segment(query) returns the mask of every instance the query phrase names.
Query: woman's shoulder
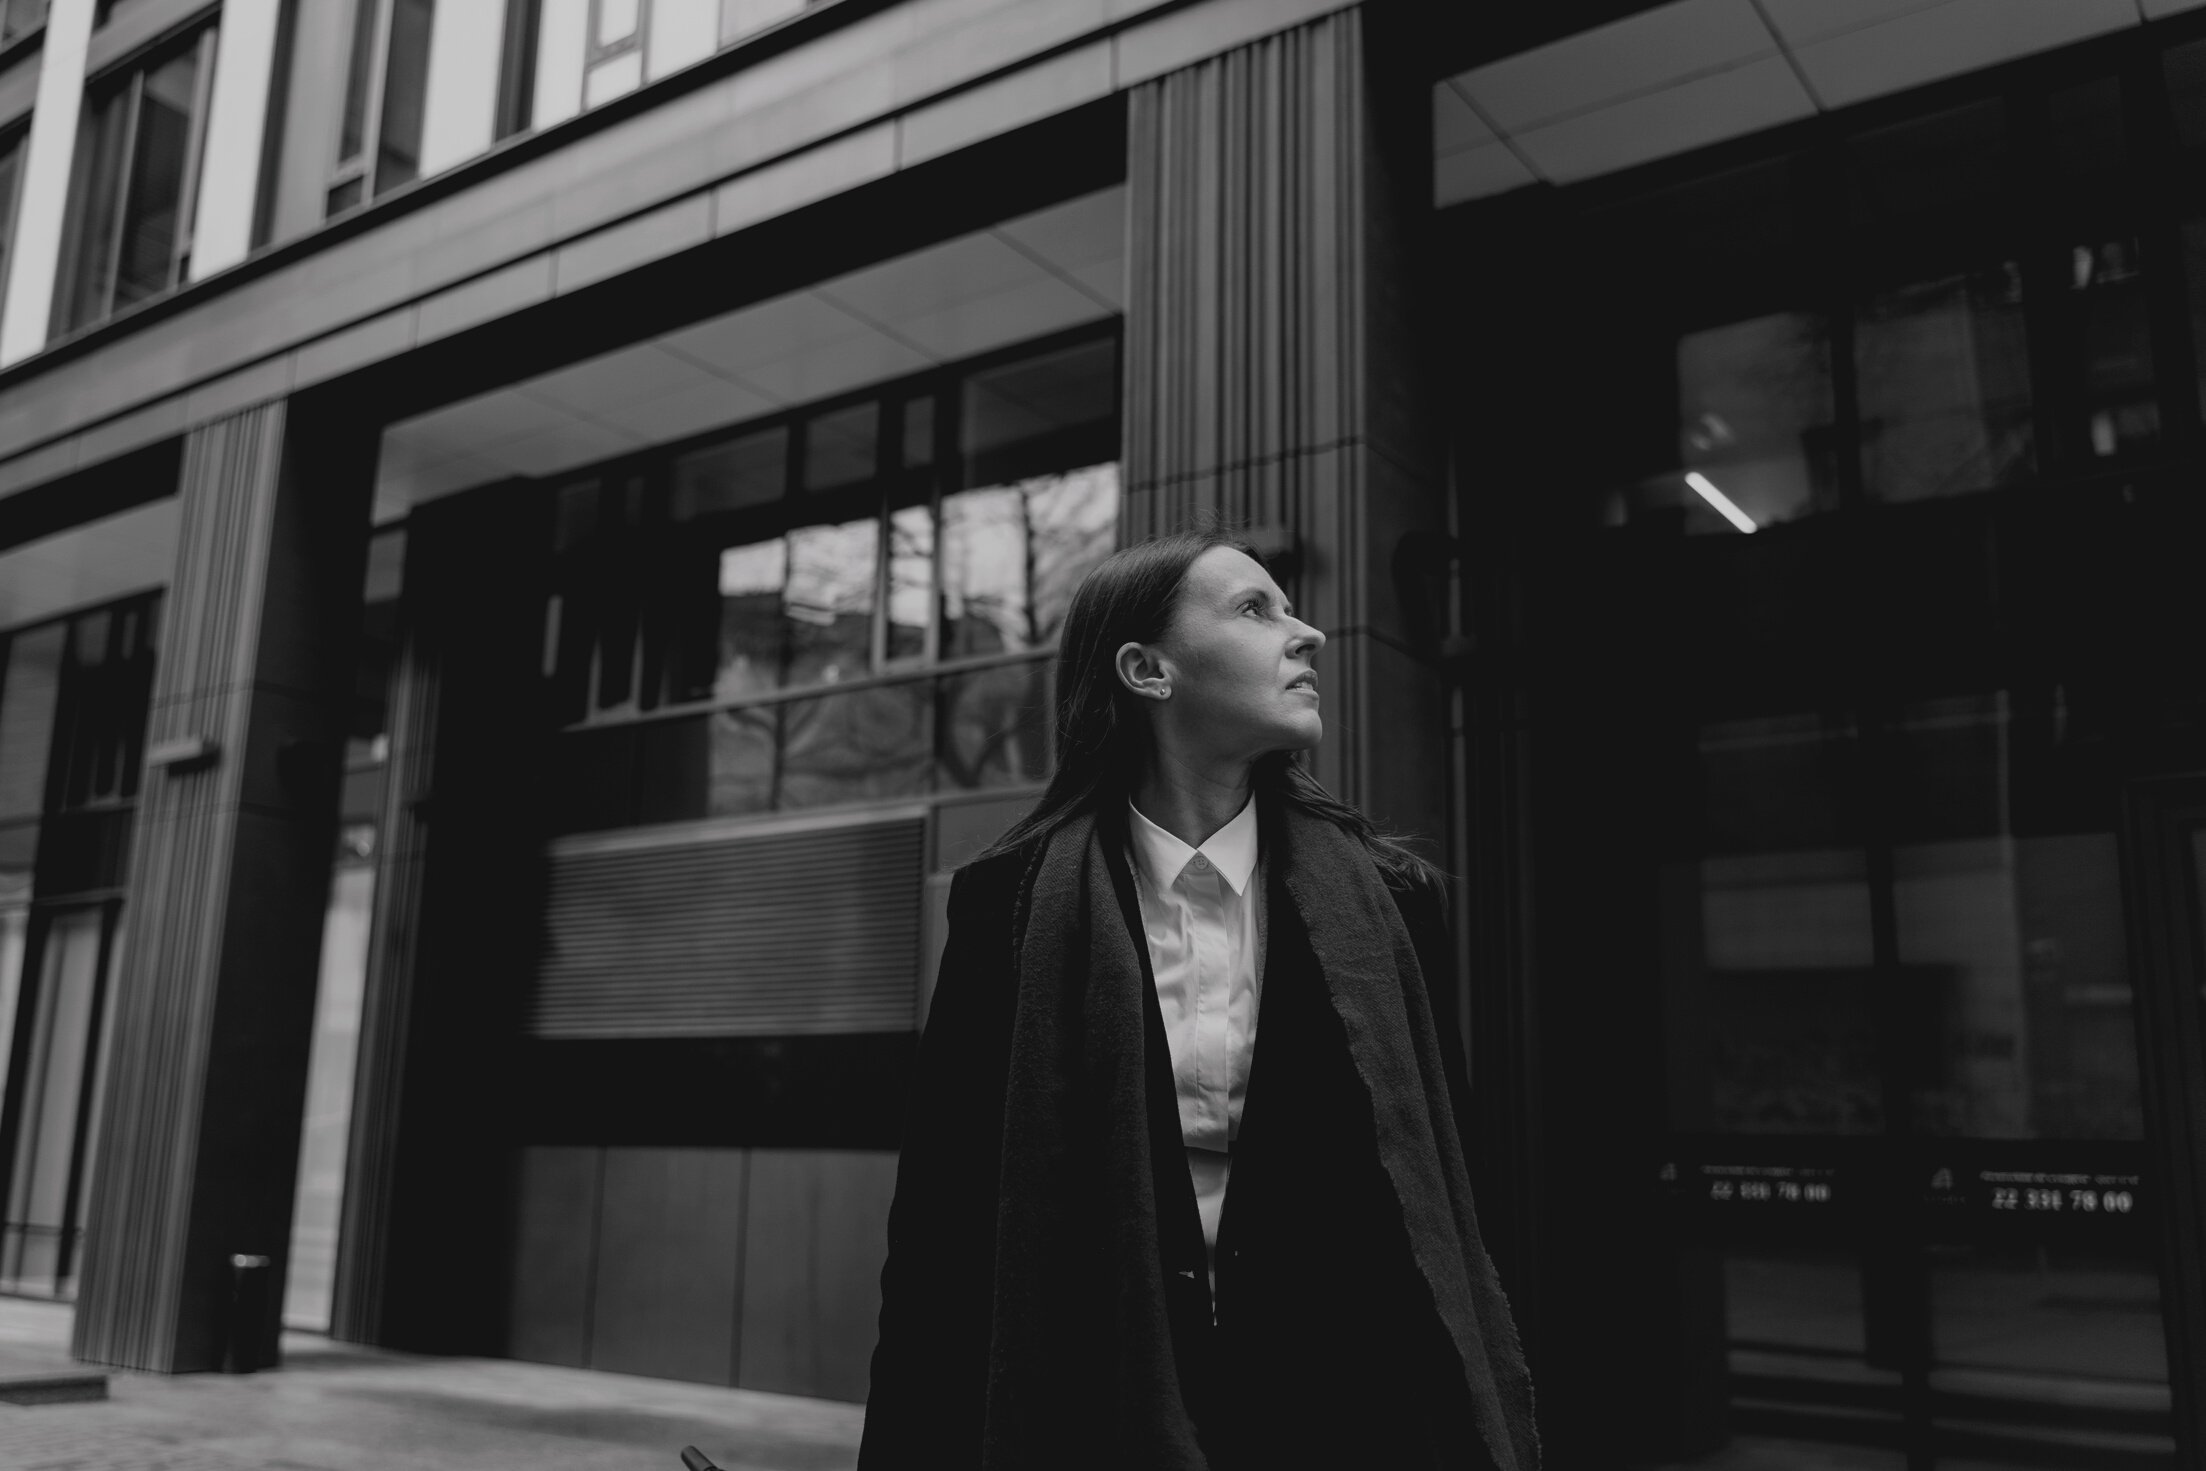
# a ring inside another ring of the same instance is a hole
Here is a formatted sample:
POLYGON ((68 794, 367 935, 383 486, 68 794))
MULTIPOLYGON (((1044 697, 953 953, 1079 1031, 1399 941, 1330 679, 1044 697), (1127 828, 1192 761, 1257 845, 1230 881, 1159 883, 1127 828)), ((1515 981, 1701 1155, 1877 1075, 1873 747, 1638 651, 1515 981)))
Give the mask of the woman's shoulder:
POLYGON ((1037 838, 1007 849, 988 851, 953 871, 951 901, 957 908, 1008 909, 1015 903, 1019 886, 1042 840, 1037 838))

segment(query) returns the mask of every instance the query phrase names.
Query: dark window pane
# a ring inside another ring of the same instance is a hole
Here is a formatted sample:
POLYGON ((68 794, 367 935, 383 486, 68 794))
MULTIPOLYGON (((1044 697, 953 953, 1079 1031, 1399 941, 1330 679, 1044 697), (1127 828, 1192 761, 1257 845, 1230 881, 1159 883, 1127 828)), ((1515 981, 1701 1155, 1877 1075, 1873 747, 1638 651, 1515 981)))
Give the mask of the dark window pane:
POLYGON ((1917 1126, 1929 1134, 1983 1138, 2138 1138, 2143 1133, 2131 986, 2123 931, 2117 843, 2112 832, 2016 835, 2010 809, 2012 722, 2004 694, 1992 693, 1917 702, 1903 710, 1893 737, 1895 834, 1894 893, 1899 958, 1928 993, 1914 1101, 1917 1126))
POLYGON ((969 485, 986 485, 1115 457, 1116 343, 1106 338, 973 373, 963 384, 961 435, 969 485))
POLYGON ((362 175, 347 180, 329 190, 326 198, 325 215, 334 215, 352 207, 362 201, 366 194, 366 178, 362 175))
POLYGON ((1984 258, 2008 232, 2015 192, 2006 104, 1991 99, 1866 132, 1850 144, 1856 225, 1870 261, 1887 280, 1918 276, 1926 263, 1941 262, 1951 266, 1984 258))
POLYGON ((848 523, 799 528, 788 535, 788 573, 784 598, 788 632, 787 684, 796 685, 858 677, 870 671, 880 522, 870 517, 848 523))
POLYGON ((1881 1079, 1872 1001, 1876 975, 1867 856, 1854 824, 1855 745, 1851 731, 1809 715, 1764 717, 1709 725, 1700 732, 1703 858, 1666 865, 1661 882, 1673 1129, 1683 1132, 1871 1134, 1882 1127, 1881 1079))
POLYGON ((2030 376, 2019 266, 2008 261, 1990 269, 1917 282, 1877 294, 1860 313, 1856 331, 1864 488, 1871 500, 1908 501, 1984 490, 2026 479, 2034 470, 2030 376))
POLYGON ((2072 247, 2068 303, 2079 348, 2081 442, 2090 460, 2122 458, 2150 449, 2158 443, 2160 426, 2148 306, 2137 241, 2129 237, 2072 247))
POLYGON ((675 461, 670 512, 676 522, 778 500, 786 489, 787 429, 777 426, 687 454, 675 461))
POLYGON ((375 40, 380 9, 388 0, 353 0, 355 8, 352 40, 349 52, 344 110, 340 132, 338 158, 340 163, 358 158, 365 147, 375 55, 375 40))
POLYGON ((938 787, 943 790, 967 790, 1044 782, 1049 775, 1050 665, 1045 659, 942 676, 939 685, 938 787))
POLYGON ((902 445, 901 464, 908 469, 931 465, 934 460, 936 402, 931 395, 906 401, 902 407, 902 445))
POLYGON ((717 711, 711 717, 709 810, 714 815, 738 815, 772 810, 778 765, 783 705, 776 704, 717 711))
POLYGON ((782 764, 777 806, 783 810, 923 794, 928 790, 933 760, 931 681, 922 679, 788 702, 784 707, 782 764))
POLYGON ((165 289, 176 280, 179 236, 184 223, 179 216, 187 190, 200 49, 195 46, 145 75, 122 225, 113 301, 118 308, 165 289))
POLYGON ((600 482, 593 479, 560 486, 554 494, 554 551, 564 551, 585 541, 595 533, 598 523, 600 493, 600 482))
POLYGON ((36 817, 44 808, 49 756, 52 748, 66 626, 57 623, 17 635, 7 642, 4 682, 0 682, 0 821, 36 817))
POLYGON ((815 416, 805 424, 805 487, 810 490, 828 489, 871 479, 876 471, 880 416, 878 402, 866 402, 815 416))
POLYGON ((71 264, 71 293, 67 321, 72 328, 102 318, 107 313, 120 215, 122 177, 134 107, 135 87, 127 83, 105 94, 92 108, 77 166, 85 170, 81 193, 82 216, 76 236, 77 257, 71 264))
POLYGON ((375 170, 375 190, 379 193, 418 176, 421 149, 433 0, 393 0, 375 170))
POLYGON ((16 217, 16 206, 21 174, 27 130, 19 130, 0 140, 0 282, 6 281, 8 264, 11 257, 16 217))
POLYGON ((626 581, 607 586, 595 603, 595 706, 599 709, 612 709, 628 703, 636 694, 635 671, 638 635, 637 588, 626 581))
POLYGON ((1837 494, 1832 425, 1835 417, 1828 333, 1823 318, 1809 312, 1783 312, 1686 333, 1678 340, 1679 452, 1686 487, 1677 502, 1688 507, 1687 530, 1724 533, 1762 527, 1835 507, 1837 494))
POLYGON ((711 717, 702 715, 688 718, 650 721, 638 726, 637 765, 637 821, 649 823, 693 819, 707 815, 711 772, 711 717))
POLYGON ((2195 153, 2206 148, 2206 39, 2168 48, 2163 61, 2168 93, 2180 141, 2185 148, 2195 153))
POLYGON ((623 725, 561 734, 552 741, 549 780, 546 786, 546 814, 551 834, 606 829, 631 825, 636 821, 633 782, 639 725, 623 725))

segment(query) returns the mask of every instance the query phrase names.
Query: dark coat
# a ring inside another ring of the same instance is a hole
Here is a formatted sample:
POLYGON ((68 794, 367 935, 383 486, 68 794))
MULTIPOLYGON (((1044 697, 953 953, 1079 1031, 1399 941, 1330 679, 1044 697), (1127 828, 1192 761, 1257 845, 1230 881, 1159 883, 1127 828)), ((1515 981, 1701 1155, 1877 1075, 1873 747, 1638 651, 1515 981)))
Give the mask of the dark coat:
MULTIPOLYGON (((1174 1363, 1204 1457, 1214 1469, 1304 1464, 1482 1467, 1492 1464, 1475 1430, 1451 1346, 1416 1277, 1400 1213, 1378 1163, 1371 1109, 1278 864, 1267 864, 1267 957, 1257 1047, 1220 1237, 1215 1324, 1198 1216, 1178 1132, 1170 1065, 1130 871, 1117 839, 1104 844, 1120 914, 1142 963, 1150 1151, 1174 1363)), ((861 1470, 978 1466, 989 1380, 1001 1145, 1017 982, 1013 950, 1021 883, 1033 854, 1022 849, 966 866, 952 880, 948 943, 920 1054, 899 1173, 861 1470)), ((1438 895, 1388 886, 1426 975, 1453 975, 1452 948, 1438 895)), ((1449 1091, 1465 1096, 1451 985, 1432 992, 1449 1091)), ((1068 1446, 1106 1434, 1105 1427, 1065 1426, 1068 1446)))

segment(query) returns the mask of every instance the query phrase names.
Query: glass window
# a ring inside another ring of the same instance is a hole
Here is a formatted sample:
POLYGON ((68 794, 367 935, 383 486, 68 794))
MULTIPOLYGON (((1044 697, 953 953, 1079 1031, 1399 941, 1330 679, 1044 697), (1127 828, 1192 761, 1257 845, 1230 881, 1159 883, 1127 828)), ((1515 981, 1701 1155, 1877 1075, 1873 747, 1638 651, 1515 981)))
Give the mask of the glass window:
POLYGON ((890 541, 887 570, 885 659, 892 664, 927 657, 933 625, 933 597, 935 570, 935 519, 931 508, 923 505, 900 508, 889 516, 890 541))
POLYGON ((787 428, 780 425, 684 455, 674 463, 670 515, 676 521, 759 505, 782 497, 787 487, 787 428))
POLYGON ((1836 506, 1837 488, 1832 426, 1835 418, 1828 333, 1822 317, 1804 312, 1781 312, 1683 334, 1677 344, 1681 465, 1699 504, 1689 501, 1688 531, 1746 531, 1836 506))
POLYGON ((782 707, 781 764, 777 807, 785 810, 923 794, 929 790, 934 751, 932 693, 928 681, 917 680, 786 702, 782 707))
POLYGON ((1894 834, 1893 877, 1898 962, 1916 978, 1922 1000, 1913 1107, 1921 1131, 1947 1137, 2105 1139, 2142 1138, 2141 1098, 2116 840, 2113 831, 2016 832, 2011 817, 2012 721, 2004 693, 1915 701, 1902 709, 1892 741, 1894 834))
POLYGON ((86 1073, 94 1067, 104 981, 102 966, 109 911, 98 906, 57 912, 47 922, 40 946, 37 989, 29 1004, 26 1062, 4 1233, 0 1233, 0 1280, 20 1290, 50 1292, 71 1269, 70 1257, 81 1225, 81 1198, 70 1191, 71 1177, 85 1151, 79 1137, 81 1115, 87 1098, 86 1073))
POLYGON ((0 286, 4 286, 11 258, 18 197, 28 133, 28 128, 17 128, 0 136, 0 286))
POLYGON ((1091 463, 1116 457, 1115 431, 1117 395, 1115 339, 1100 339, 972 373, 962 386, 961 445, 967 460, 966 484, 975 486, 1006 482, 1068 464, 1091 463))
POLYGON ((546 498, 558 582, 547 594, 539 655, 558 724, 628 722, 666 703, 719 702, 726 708, 638 725, 615 745, 611 729, 560 737, 557 832, 1042 781, 1048 772, 1046 667, 1075 587, 1114 544, 1121 498, 1115 461, 1066 462, 1075 450, 1115 451, 1115 347, 1086 342, 782 422, 664 457, 638 456, 617 482, 591 476, 555 485, 546 498), (970 489, 947 489, 932 474, 936 426, 945 410, 982 445, 981 463, 1035 465, 1035 473, 970 489), (1016 662, 936 676, 934 663, 1000 657, 1016 662), (985 402, 969 414, 943 396, 978 381, 985 402))
POLYGON ((1910 283, 1875 294, 1864 306, 1857 320, 1855 358, 1861 414, 1862 472, 1866 494, 1873 500, 1910 501, 1991 489, 2027 478, 2034 469, 2029 362, 2019 265, 2009 260, 1987 269, 1910 283))
POLYGON ((205 123, 205 98, 215 34, 211 27, 142 68, 103 84, 89 106, 75 184, 70 285, 62 318, 66 330, 80 327, 179 283, 186 275, 190 250, 190 230, 205 123))
POLYGON ((871 517, 846 523, 799 528, 788 535, 787 577, 783 599, 787 631, 787 662, 784 682, 791 685, 832 682, 864 675, 870 671, 880 525, 871 517))
POLYGON ((636 89, 642 82, 649 8, 642 0, 590 0, 590 17, 583 89, 583 107, 590 108, 636 89))
POLYGON ((940 739, 936 762, 942 790, 966 790, 1036 783, 1047 780, 1050 712, 1049 666, 1041 662, 1019 662, 944 676, 940 682, 940 739))
POLYGON ((816 491, 844 486, 874 478, 879 437, 880 403, 872 400, 814 416, 805 424, 805 488, 816 491))
POLYGON ((902 406, 901 464, 908 469, 924 468, 934 463, 936 401, 932 395, 908 400, 902 406))
POLYGON ((7 641, 4 678, 0 678, 0 821, 35 819, 46 807, 47 776, 60 690, 67 624, 55 623, 17 634, 7 641))
POLYGON ((1721 722, 1702 728, 1700 750, 1704 858, 1668 867, 1662 882, 1666 934, 1664 971, 1671 1035, 1672 1129, 1682 1132, 1854 1134, 1877 1132, 1884 1122, 1872 999, 1875 953, 1867 856, 1852 817, 1858 755, 1852 728, 1804 713, 1721 722))
POLYGON ((0 47, 6 46, 43 28, 48 12, 48 0, 0 0, 0 47))
POLYGON ((334 214, 419 176, 423 136, 429 45, 435 0, 355 0, 338 153, 326 199, 326 213, 334 214))
POLYGON ((1078 580, 1110 547, 1118 512, 1118 475, 1115 463, 1027 480, 1016 485, 961 492, 942 498, 942 652, 946 658, 1043 647, 1054 640, 1078 580))

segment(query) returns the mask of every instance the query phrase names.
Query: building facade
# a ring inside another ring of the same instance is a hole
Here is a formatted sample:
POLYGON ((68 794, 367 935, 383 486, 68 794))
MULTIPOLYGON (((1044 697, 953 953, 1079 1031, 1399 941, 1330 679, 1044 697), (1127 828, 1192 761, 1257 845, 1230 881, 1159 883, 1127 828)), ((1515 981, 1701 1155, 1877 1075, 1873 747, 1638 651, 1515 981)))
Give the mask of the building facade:
POLYGON ((1328 641, 1327 786, 1427 841, 1457 882, 1458 1001, 1474 1071, 1463 1115, 1489 1236, 1521 1315, 1557 1466, 2178 1466, 2206 1447, 2206 837, 2199 484, 2206 437, 2206 11, 2161 0, 1581 0, 1484 16, 1375 0, 0 0, 0 1290, 73 1299, 81 1358, 176 1372, 271 1358, 282 1321, 354 1339, 862 1400, 906 1068, 926 1013, 950 875, 1031 802, 1050 772, 1052 653, 1071 587, 1110 548, 1209 511, 1243 524, 1328 641))

